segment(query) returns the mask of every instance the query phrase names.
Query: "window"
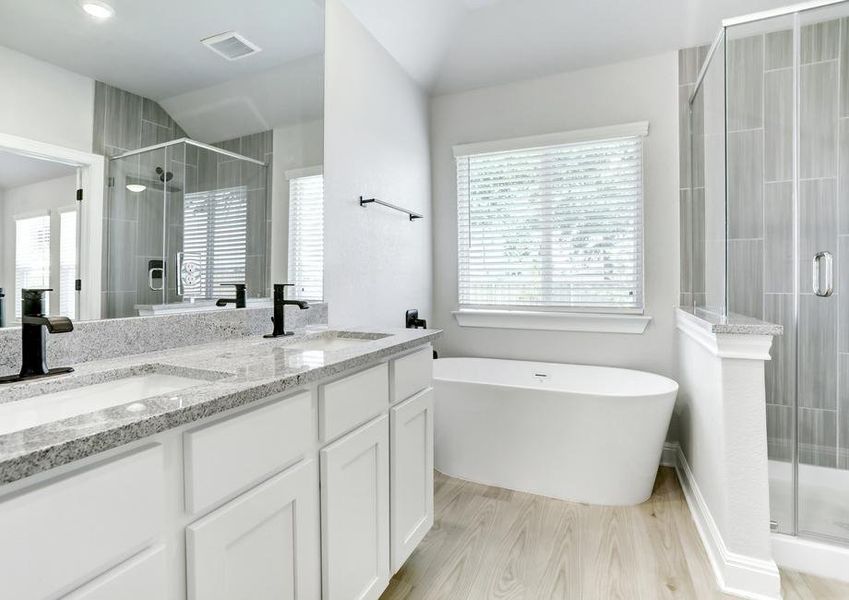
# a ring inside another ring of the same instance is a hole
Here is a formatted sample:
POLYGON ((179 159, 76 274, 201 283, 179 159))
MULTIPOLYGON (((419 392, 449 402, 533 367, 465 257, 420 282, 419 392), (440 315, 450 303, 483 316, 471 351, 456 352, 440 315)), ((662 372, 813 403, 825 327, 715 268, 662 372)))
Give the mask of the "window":
POLYGON ((196 270, 190 282, 184 279, 183 296, 201 298, 231 297, 234 290, 225 283, 246 282, 247 235, 247 192, 244 186, 184 194, 184 236, 183 245, 184 261, 192 263, 196 270))
POLYGON ((648 132, 646 122, 629 125, 456 147, 459 245, 458 249, 459 303, 461 309, 530 309, 538 311, 641 312, 643 307, 642 238, 643 176, 643 137, 648 132))
POLYGON ((60 241, 59 254, 59 294, 60 314, 72 318, 76 318, 76 292, 75 288, 77 257, 77 210, 69 210, 60 213, 60 228, 59 237, 60 241))
MULTIPOLYGON (((19 320, 21 316, 22 289, 33 288, 50 288, 50 215, 47 214, 33 217, 16 219, 15 224, 15 317, 19 320)), ((45 312, 49 314, 50 295, 45 296, 45 312)))
POLYGON ((290 282, 294 283, 297 297, 302 299, 315 300, 323 300, 323 221, 324 191, 321 167, 288 172, 289 182, 289 230, 288 253, 288 277, 290 282))

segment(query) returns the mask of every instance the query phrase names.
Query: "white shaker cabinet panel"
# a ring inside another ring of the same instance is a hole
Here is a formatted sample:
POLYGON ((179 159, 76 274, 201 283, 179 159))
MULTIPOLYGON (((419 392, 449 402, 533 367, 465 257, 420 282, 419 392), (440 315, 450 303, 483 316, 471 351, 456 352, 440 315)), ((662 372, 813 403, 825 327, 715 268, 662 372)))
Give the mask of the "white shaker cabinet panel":
POLYGON ((319 527, 317 477, 315 461, 307 461, 293 467, 240 496, 187 528, 187 576, 188 598, 195 600, 317 600, 320 595, 319 527))
POLYGON ((323 600, 376 600, 387 586, 390 575, 389 550, 389 438, 388 417, 384 414, 325 448, 321 452, 322 558, 323 600))
POLYGON ((396 403, 412 396, 416 393, 431 386, 433 374, 433 348, 429 345, 424 348, 395 360, 392 367, 393 375, 393 387, 392 402, 396 403))
POLYGON ((144 548, 158 535, 163 522, 165 499, 163 446, 152 445, 44 482, 0 500, 0 597, 21 600, 55 598, 80 587, 144 548))
POLYGON ((391 555, 392 571, 396 573, 433 525, 434 514, 433 495, 433 415, 434 407, 433 392, 430 388, 392 408, 390 412, 390 445, 391 465, 390 488, 391 539, 391 555))
POLYGON ((65 600, 147 600, 167 598, 166 587, 166 552, 164 547, 160 545, 146 551, 130 559, 93 581, 65 597, 65 600))
POLYGON ((322 442, 329 442, 386 411, 389 404, 389 373, 387 364, 384 363, 319 387, 319 429, 322 442))

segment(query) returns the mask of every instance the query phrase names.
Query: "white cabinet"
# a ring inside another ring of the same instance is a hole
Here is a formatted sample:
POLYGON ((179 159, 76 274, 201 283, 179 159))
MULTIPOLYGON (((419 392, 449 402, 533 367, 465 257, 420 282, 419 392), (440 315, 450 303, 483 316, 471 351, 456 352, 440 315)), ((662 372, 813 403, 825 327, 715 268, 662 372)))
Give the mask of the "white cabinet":
POLYGON ((324 600, 376 600, 387 586, 390 577, 389 548, 389 438, 388 416, 384 414, 320 451, 321 464, 322 574, 324 600))
POLYGON ((159 545, 147 550, 125 562, 81 588, 64 597, 64 600, 150 600, 156 598, 166 598, 166 554, 164 546, 159 545))
POLYGON ((400 568, 433 525, 434 512, 433 499, 433 415, 434 405, 432 388, 428 388, 415 396, 390 409, 390 464, 391 563, 393 573, 400 568))
POLYGON ((295 466, 247 492, 187 528, 187 583, 189 599, 198 600, 229 600, 240 598, 255 600, 317 600, 320 594, 319 531, 317 477, 315 462, 310 460, 295 466))

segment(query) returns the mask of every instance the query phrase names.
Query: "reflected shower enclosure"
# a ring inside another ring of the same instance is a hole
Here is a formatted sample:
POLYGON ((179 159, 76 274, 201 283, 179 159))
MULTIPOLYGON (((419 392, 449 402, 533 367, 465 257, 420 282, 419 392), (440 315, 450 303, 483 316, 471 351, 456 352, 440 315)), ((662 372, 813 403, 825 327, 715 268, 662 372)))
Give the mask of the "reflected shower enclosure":
POLYGON ((214 299, 233 296, 233 283, 246 283, 248 298, 269 297, 270 192, 267 164, 258 160, 185 138, 120 155, 109 161, 108 188, 105 222, 106 239, 104 269, 103 318, 138 316, 194 306, 214 305, 214 299))
POLYGON ((682 212, 682 305, 720 315, 745 315, 784 326, 784 335, 775 337, 766 369, 766 423, 769 450, 771 519, 774 531, 844 544, 849 543, 849 268, 849 26, 849 2, 838 2, 823 6, 794 8, 726 21, 710 49, 691 49, 705 59, 697 80, 689 91, 690 170, 682 187, 689 200, 682 212))

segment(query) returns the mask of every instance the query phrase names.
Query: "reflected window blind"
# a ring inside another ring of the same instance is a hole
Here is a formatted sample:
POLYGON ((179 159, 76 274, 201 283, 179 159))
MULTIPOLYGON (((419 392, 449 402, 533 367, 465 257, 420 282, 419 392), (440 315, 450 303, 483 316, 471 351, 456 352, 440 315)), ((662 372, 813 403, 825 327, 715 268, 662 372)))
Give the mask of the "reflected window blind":
POLYGON ((643 137, 637 135, 521 149, 457 156, 459 260, 459 303, 461 308, 495 308, 574 309, 603 312, 635 312, 643 309, 642 271, 643 137))
POLYGON ((76 293, 75 289, 77 254, 77 211, 60 212, 60 229, 59 236, 60 240, 59 255, 60 268, 59 273, 59 298, 60 306, 59 311, 61 315, 76 319, 76 293))
POLYGON ((191 193, 185 193, 184 198, 184 228, 183 251, 186 257, 191 257, 199 266, 197 281, 190 286, 184 286, 184 297, 217 298, 234 296, 233 288, 224 284, 246 282, 247 228, 247 192, 244 186, 191 193))
POLYGON ((315 300, 323 300, 323 217, 324 197, 323 174, 290 178, 289 214, 288 278, 295 286, 294 296, 300 299, 315 300))
MULTIPOLYGON (((50 215, 42 215, 34 217, 17 219, 15 223, 15 315, 16 319, 21 319, 21 311, 22 289, 35 288, 50 288, 50 215)), ((44 304, 45 313, 49 315, 50 294, 46 294, 44 304)))

